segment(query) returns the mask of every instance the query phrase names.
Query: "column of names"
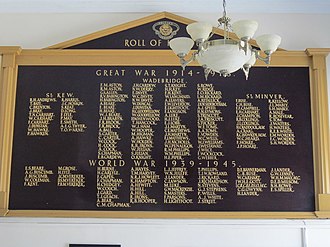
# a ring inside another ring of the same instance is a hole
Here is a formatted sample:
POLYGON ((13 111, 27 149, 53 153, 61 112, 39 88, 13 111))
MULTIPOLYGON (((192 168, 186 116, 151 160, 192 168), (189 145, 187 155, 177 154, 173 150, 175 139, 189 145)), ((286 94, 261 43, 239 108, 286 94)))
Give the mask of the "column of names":
POLYGON ((236 143, 237 148, 242 149, 257 149, 258 147, 257 143, 261 140, 259 139, 266 137, 266 132, 260 132, 265 130, 265 125, 260 125, 260 120, 261 116, 259 107, 255 106, 250 102, 245 99, 236 99, 236 143))
POLYGON ((185 100, 190 100, 190 95, 182 94, 182 88, 186 88, 188 86, 185 84, 165 84, 165 114, 164 118, 165 126, 164 155, 164 159, 169 160, 180 160, 191 155, 191 151, 190 151, 193 147, 189 137, 189 134, 191 131, 186 125, 182 123, 180 116, 182 114, 187 114, 190 107, 191 103, 185 100))
POLYGON ((223 193, 227 193, 227 187, 229 183, 228 178, 228 173, 225 171, 218 171, 218 169, 213 167, 206 167, 202 168, 198 168, 198 204, 217 204, 219 200, 223 200, 223 193))
POLYGON ((97 198, 96 206, 101 208, 104 207, 110 208, 109 207, 115 208, 120 207, 130 207, 130 204, 125 202, 118 202, 122 199, 119 196, 119 192, 124 182, 118 169, 114 167, 110 166, 98 166, 97 169, 97 198))
POLYGON ((84 105, 84 104, 79 98, 75 97, 62 97, 61 99, 61 103, 60 124, 60 128, 61 132, 76 132, 80 133, 84 132, 87 127, 86 124, 80 123, 79 124, 78 120, 74 119, 74 115, 76 112, 76 107, 79 107, 84 105))
POLYGON ((289 168, 272 168, 270 174, 270 191, 273 192, 284 192, 293 193, 294 191, 294 185, 299 185, 300 183, 301 177, 297 175, 289 168))
POLYGON ((59 166, 58 169, 57 186, 60 187, 85 187, 85 182, 86 179, 84 175, 80 173, 78 173, 77 168, 76 166, 59 166))
POLYGON ((35 97, 31 98, 30 97, 29 112, 28 121, 27 136, 48 136, 49 134, 49 126, 50 122, 54 120, 55 113, 51 112, 47 112, 44 110, 48 110, 52 109, 51 105, 49 103, 57 102, 56 98, 50 97, 33 98, 35 97))
POLYGON ((287 113, 289 110, 289 104, 288 100, 281 97, 280 99, 268 99, 269 107, 269 118, 270 122, 269 127, 269 131, 270 145, 284 145, 291 146, 295 145, 295 136, 294 132, 291 127, 291 123, 284 120, 291 120, 294 118, 292 114, 287 113))
POLYGON ((117 147, 118 142, 122 139, 115 130, 119 130, 121 126, 121 122, 123 121, 122 113, 116 112, 116 104, 119 103, 126 102, 128 95, 118 93, 123 90, 121 83, 100 83, 100 95, 99 118, 99 123, 98 146, 98 159, 122 159, 122 153, 117 147))
POLYGON ((228 105, 226 103, 221 101, 222 97, 221 91, 215 91, 213 84, 197 84, 197 123, 198 141, 198 160, 216 160, 225 155, 223 153, 221 150, 224 143, 220 138, 219 133, 221 131, 218 125, 219 122, 223 122, 224 120, 222 113, 219 107, 225 107, 228 105))
POLYGON ((187 197, 193 192, 193 188, 189 186, 183 186, 188 184, 187 178, 188 176, 188 169, 185 167, 167 167, 169 168, 164 168, 164 203, 167 204, 192 204, 194 199, 187 197))
POLYGON ((267 168, 237 168, 236 181, 237 196, 258 196, 263 192, 266 187, 267 189, 267 183, 262 182, 261 174, 267 172, 267 168))
POLYGON ((155 84, 133 84, 132 91, 132 100, 131 133, 131 159, 152 159, 151 153, 154 146, 154 132, 153 128, 160 120, 160 110, 154 109, 152 107, 153 99, 153 95, 148 93, 153 92, 156 86, 155 84))
POLYGON ((50 183, 51 181, 49 176, 53 175, 53 171, 52 170, 48 170, 44 167, 46 166, 38 165, 33 165, 31 166, 25 166, 24 186, 25 187, 36 187, 40 186, 41 183, 50 183))
POLYGON ((150 190, 153 186, 157 184, 159 179, 160 179, 160 176, 156 174, 156 172, 147 167, 133 167, 131 168, 130 189, 130 203, 134 204, 135 203, 153 204, 157 204, 156 198, 152 198, 148 195, 147 190, 150 190))

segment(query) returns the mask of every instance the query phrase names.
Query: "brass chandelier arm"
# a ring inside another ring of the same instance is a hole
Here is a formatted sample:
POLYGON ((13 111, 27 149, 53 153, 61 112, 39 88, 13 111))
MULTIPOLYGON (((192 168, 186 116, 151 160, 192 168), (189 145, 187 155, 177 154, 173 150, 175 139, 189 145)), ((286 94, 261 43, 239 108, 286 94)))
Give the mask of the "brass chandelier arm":
POLYGON ((196 56, 198 53, 198 51, 195 51, 190 58, 186 60, 185 58, 186 54, 181 53, 176 55, 179 57, 181 66, 184 71, 185 69, 185 67, 190 63, 195 60, 196 56))
POLYGON ((256 59, 263 61, 266 65, 270 65, 271 59, 271 52, 267 51, 263 52, 266 54, 266 57, 263 57, 261 56, 259 51, 254 49, 251 51, 254 52, 256 57, 256 59))
POLYGON ((186 60, 185 58, 187 54, 181 53, 177 54, 178 58, 179 56, 181 67, 182 65, 182 69, 185 70, 185 67, 192 62, 196 60, 197 55, 201 54, 202 53, 208 49, 203 46, 205 41, 205 40, 200 39, 195 41, 197 46, 198 46, 198 50, 194 51, 192 55, 189 59, 186 60))

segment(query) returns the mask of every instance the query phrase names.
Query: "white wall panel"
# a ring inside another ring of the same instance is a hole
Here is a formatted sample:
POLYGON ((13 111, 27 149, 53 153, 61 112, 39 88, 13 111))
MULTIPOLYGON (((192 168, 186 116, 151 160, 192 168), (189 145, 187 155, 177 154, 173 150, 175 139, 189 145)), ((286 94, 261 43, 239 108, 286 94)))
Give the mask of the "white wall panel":
POLYGON ((245 221, 239 220, 227 220, 223 221, 219 220, 106 220, 84 219, 80 220, 64 219, 50 219, 46 220, 28 219, 12 219, 0 219, 0 232, 1 246, 10 247, 32 246, 35 247, 66 247, 70 243, 111 243, 113 244, 118 243, 125 247, 218 247, 222 246, 227 247, 280 247, 302 247, 301 229, 303 225, 301 221, 288 221, 282 220, 278 221, 260 220, 245 221))
MULTIPOLYGON (((180 12, 178 11, 206 13, 213 12, 222 12, 222 2, 219 0, 205 0, 202 2, 198 1, 184 0, 179 1, 171 0, 84 0, 0 0, 0 12, 4 13, 11 12, 19 12, 24 13, 39 12, 64 13, 73 12, 78 13, 89 12, 124 12, 128 13, 137 12, 154 12, 161 11, 180 12)), ((227 1, 227 8, 232 12, 244 13, 248 12, 269 13, 330 13, 330 3, 326 0, 316 0, 312 1, 304 0, 279 0, 275 1, 269 0, 250 0, 247 5, 246 0, 237 0, 233 1, 227 1)))

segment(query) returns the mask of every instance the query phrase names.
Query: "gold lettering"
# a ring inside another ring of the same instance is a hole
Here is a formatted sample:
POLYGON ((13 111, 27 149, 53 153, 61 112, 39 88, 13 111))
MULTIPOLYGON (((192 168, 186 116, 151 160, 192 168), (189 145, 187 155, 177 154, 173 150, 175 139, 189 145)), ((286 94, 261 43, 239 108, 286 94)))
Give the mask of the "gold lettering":
POLYGON ((147 46, 145 44, 145 40, 137 39, 125 39, 124 42, 124 46, 127 47, 143 47, 147 46))

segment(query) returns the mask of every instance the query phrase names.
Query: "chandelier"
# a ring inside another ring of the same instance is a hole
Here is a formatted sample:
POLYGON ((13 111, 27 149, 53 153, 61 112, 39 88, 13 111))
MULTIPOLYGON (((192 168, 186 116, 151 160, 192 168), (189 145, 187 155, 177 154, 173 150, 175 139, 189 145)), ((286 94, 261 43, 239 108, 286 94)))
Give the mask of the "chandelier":
POLYGON ((187 25, 186 29, 191 38, 185 37, 180 37, 170 40, 169 44, 174 53, 179 57, 182 68, 185 69, 186 65, 196 60, 204 69, 206 79, 211 72, 220 74, 220 76, 227 77, 238 70, 242 68, 247 81, 250 68, 254 65, 257 59, 259 59, 269 66, 271 55, 277 49, 281 41, 281 37, 274 34, 267 34, 257 37, 256 41, 260 49, 265 55, 261 57, 260 51, 254 48, 249 44, 249 40, 252 38, 258 27, 258 22, 251 20, 240 20, 230 25, 231 18, 227 17, 226 8, 226 1, 223 0, 223 16, 218 19, 218 28, 222 27, 224 31, 223 39, 210 40, 214 34, 212 25, 205 23, 197 22, 187 25), (192 56, 187 59, 185 58, 195 44, 197 45, 197 50, 193 52, 192 56), (237 35, 238 40, 234 40, 229 37, 231 30, 237 35))

